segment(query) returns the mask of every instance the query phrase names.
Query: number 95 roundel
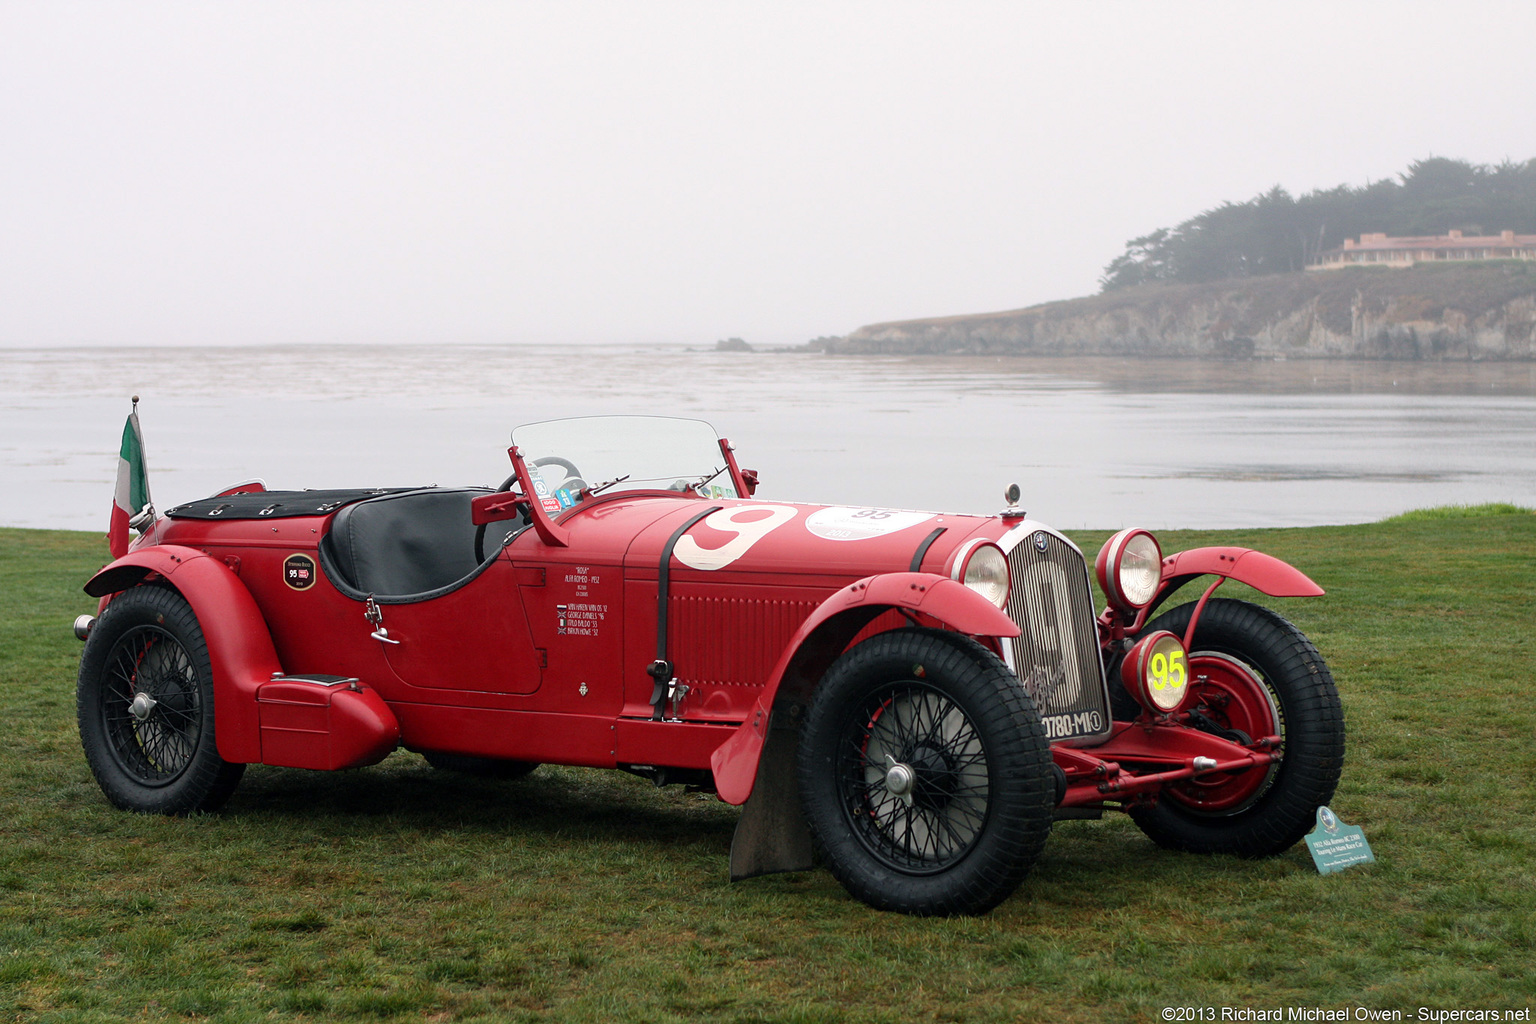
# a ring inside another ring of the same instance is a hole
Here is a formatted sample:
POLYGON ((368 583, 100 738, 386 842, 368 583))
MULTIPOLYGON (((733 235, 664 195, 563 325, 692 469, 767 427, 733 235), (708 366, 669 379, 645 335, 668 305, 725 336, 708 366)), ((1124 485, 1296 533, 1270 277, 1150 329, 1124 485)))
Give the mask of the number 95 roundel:
POLYGON ((723 545, 705 548, 691 536, 685 535, 677 541, 672 554, 683 564, 699 570, 718 570, 738 560, 766 535, 795 517, 797 510, 791 507, 776 505, 748 505, 719 510, 702 519, 700 525, 733 536, 723 545))

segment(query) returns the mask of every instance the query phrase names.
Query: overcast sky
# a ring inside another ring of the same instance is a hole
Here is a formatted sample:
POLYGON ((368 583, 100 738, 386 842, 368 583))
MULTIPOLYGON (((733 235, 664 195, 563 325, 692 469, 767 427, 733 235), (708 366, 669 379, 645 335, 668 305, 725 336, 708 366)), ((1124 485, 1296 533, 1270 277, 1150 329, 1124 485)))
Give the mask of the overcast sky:
POLYGON ((698 3, 0 3, 0 345, 638 341, 795 343, 881 320, 1005 309, 1088 293, 1128 238, 1279 184, 1294 192, 1390 176, 1429 154, 1489 162, 1536 157, 1536 3, 1483 3, 794 4, 698 3))

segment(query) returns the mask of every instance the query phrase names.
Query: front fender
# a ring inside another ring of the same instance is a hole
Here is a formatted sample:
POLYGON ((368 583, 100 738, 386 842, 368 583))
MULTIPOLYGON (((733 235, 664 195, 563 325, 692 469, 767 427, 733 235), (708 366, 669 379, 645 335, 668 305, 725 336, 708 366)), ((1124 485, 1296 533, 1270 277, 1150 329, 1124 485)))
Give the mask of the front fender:
POLYGON ((213 675, 217 747, 223 760, 239 763, 256 763, 262 761, 256 690, 282 670, 262 614, 249 592, 226 563, 199 550, 177 545, 162 545, 137 549, 106 566, 85 585, 85 593, 100 598, 142 583, 151 573, 161 575, 191 606, 207 643, 213 675))
POLYGON ((801 625, 784 649, 746 721, 712 754, 711 763, 719 796, 727 803, 741 805, 752 795, 775 704, 782 692, 786 698, 807 701, 818 680, 858 633, 877 616, 893 608, 920 611, 959 632, 975 636, 1017 637, 1021 629, 992 603, 961 583, 929 573, 899 572, 867 577, 843 588, 824 601, 801 625))
POLYGON ((1238 547, 1207 547, 1187 550, 1164 558, 1158 592, 1141 617, 1144 621, 1178 589, 1201 575, 1212 575, 1236 580, 1271 596, 1282 597, 1304 597, 1321 596, 1326 592, 1302 572, 1284 561, 1259 551, 1238 547))

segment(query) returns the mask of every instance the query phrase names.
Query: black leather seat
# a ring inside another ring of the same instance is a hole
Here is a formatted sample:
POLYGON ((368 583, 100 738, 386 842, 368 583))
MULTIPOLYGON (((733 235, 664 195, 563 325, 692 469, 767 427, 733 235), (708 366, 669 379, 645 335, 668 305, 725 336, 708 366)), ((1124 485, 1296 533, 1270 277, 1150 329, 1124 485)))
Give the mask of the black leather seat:
MULTIPOLYGON (((383 598, 425 597, 450 588, 474 575, 481 564, 475 557, 475 526, 471 520, 471 500, 487 490, 433 488, 386 495, 346 506, 337 512, 321 545, 322 563, 341 589, 383 598)), ((500 535, 486 538, 485 553, 489 561, 500 549, 500 535)))

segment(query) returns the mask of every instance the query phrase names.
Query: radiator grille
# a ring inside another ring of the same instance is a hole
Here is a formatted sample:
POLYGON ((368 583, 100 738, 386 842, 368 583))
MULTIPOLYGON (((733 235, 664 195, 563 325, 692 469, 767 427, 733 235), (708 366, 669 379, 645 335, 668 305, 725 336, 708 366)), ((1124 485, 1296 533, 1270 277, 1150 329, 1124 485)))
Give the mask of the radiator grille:
POLYGON ((1009 643, 1010 664, 1039 709, 1048 739, 1054 741, 1083 739, 1105 735, 1111 724, 1086 564, 1080 552, 1059 537, 1039 530, 1024 537, 1008 555, 1011 583, 1008 614, 1023 632, 1009 643))

